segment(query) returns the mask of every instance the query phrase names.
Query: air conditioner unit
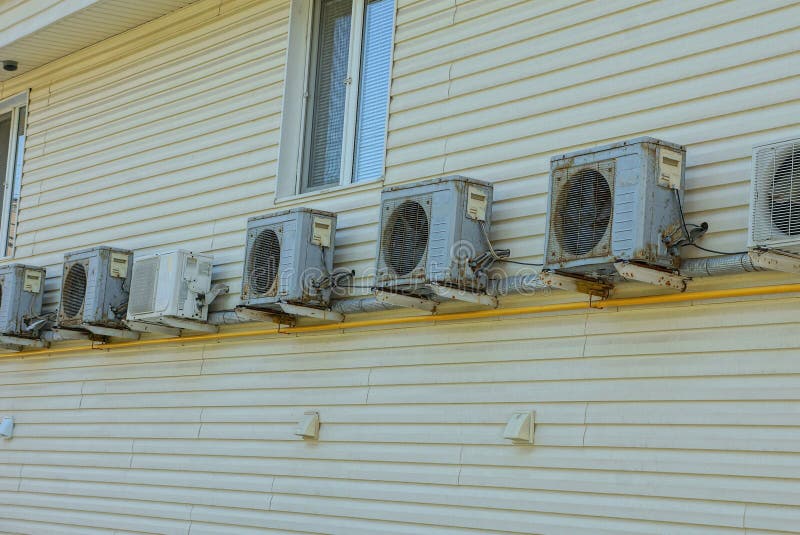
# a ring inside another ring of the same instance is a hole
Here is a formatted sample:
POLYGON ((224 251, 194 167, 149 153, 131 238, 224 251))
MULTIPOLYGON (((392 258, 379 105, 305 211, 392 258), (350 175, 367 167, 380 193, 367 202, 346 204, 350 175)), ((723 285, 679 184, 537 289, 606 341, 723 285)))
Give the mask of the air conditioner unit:
POLYGON ((134 259, 127 316, 128 321, 172 325, 170 319, 189 320, 203 322, 207 319, 209 299, 205 296, 211 291, 212 255, 196 254, 186 250, 178 250, 166 253, 149 255, 134 259))
POLYGON ((426 286, 431 284, 478 291, 484 289, 485 279, 471 262, 486 254, 489 248, 487 239, 491 223, 492 187, 489 183, 460 176, 451 176, 416 183, 385 188, 382 193, 380 223, 380 236, 378 241, 376 287, 406 293, 425 293, 426 286))
POLYGON ((332 274, 336 220, 336 214, 304 208, 296 208, 249 219, 247 223, 247 237, 241 297, 243 306, 256 308, 279 309, 279 303, 288 303, 312 307, 328 307, 331 294, 330 285, 320 284, 332 274))
POLYGON ((644 137, 553 157, 551 161, 550 186, 547 220, 545 269, 596 277, 616 276, 615 262, 628 262, 666 270, 678 269, 680 262, 679 254, 668 246, 669 241, 681 239, 682 227, 677 194, 683 189, 685 153, 685 147, 648 137, 644 137))
POLYGON ((58 313, 58 326, 69 328, 79 328, 83 326, 98 326, 123 329, 127 311, 132 265, 132 252, 126 250, 107 247, 96 247, 91 249, 67 253, 64 260, 60 303, 58 313))
POLYGON ((748 244, 750 248, 769 249, 793 255, 800 255, 800 138, 759 145, 753 148, 752 180, 751 187, 749 237, 748 244))
POLYGON ((0 267, 0 335, 28 338, 38 338, 38 326, 34 320, 41 316, 45 277, 45 268, 19 264, 7 264, 0 267))

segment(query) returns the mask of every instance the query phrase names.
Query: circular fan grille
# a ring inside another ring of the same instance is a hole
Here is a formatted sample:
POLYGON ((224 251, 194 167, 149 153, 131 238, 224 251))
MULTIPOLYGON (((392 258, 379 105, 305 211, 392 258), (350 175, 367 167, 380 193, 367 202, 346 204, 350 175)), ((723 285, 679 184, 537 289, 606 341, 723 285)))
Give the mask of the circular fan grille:
POLYGON ((67 271, 64 282, 64 289, 62 293, 63 304, 62 304, 65 317, 72 318, 81 313, 85 297, 87 281, 87 275, 84 265, 80 263, 70 265, 67 271))
POLYGON ((611 190, 606 179, 599 171, 592 169, 582 169, 570 177, 561 192, 556 216, 557 234, 562 248, 571 255, 580 256, 589 253, 600 241, 605 234, 611 218, 612 208, 611 190))
POLYGON ((797 149, 783 159, 778 166, 773 178, 768 198, 772 223, 783 233, 789 236, 800 235, 800 149, 797 149))
POLYGON ((276 282, 280 260, 280 241, 275 231, 271 229, 264 229, 254 238, 250 251, 248 261, 248 286, 251 294, 261 294, 274 293, 274 287, 276 282))
POLYGON ((399 276, 406 276, 414 270, 425 254, 429 237, 429 224, 427 215, 422 205, 414 201, 404 201, 394 209, 385 228, 382 247, 385 263, 399 276))

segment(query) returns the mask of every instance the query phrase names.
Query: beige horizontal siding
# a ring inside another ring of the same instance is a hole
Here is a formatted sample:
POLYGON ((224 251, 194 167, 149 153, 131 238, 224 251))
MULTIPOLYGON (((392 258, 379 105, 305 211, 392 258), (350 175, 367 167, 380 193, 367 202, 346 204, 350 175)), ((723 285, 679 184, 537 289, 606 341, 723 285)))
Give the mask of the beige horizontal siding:
MULTIPOLYGON (((0 360, 0 414, 16 417, 16 437, 0 443, 0 532, 17 533, 344 534, 769 534, 798 532, 800 521, 800 454, 797 296, 488 320, 246 340, 0 360), (511 446, 501 435, 508 416, 519 408, 536 410, 536 447, 511 446), (319 442, 302 442, 291 433, 298 418, 307 409, 319 409, 323 423, 319 442)), ((687 145, 687 218, 712 224, 705 245, 736 251, 745 246, 751 144, 798 135, 800 3, 787 1, 510 1, 400 0, 398 7, 386 183, 458 173, 495 181, 493 239, 523 260, 541 259, 550 155, 640 135, 653 135, 687 145)), ((47 307, 55 307, 63 252, 102 243, 147 252, 184 247, 215 254, 214 276, 233 288, 216 308, 230 308, 238 302, 246 217, 273 210, 289 11, 287 0, 201 0, 179 11, 1 84, 0 96, 32 88, 17 260, 47 265, 47 307)), ((339 213, 335 261, 338 266, 366 271, 374 262, 380 183, 283 202, 281 208, 302 204, 339 213)), ((791 277, 764 274, 691 283, 697 289, 791 281, 791 277)), ((567 293, 504 300, 504 305, 576 299, 567 293)), ((634 285, 622 291, 634 294, 653 290, 634 285)))
POLYGON ((8 359, 0 362, 0 411, 14 411, 18 435, 1 445, 0 500, 15 512, 9 517, 62 524, 175 533, 234 526, 278 532, 337 533, 741 533, 793 532, 800 515, 796 365, 796 339, 769 330, 798 327, 787 311, 797 306, 795 297, 759 301, 598 312, 431 327, 303 337, 274 337, 259 341, 166 348, 160 355, 129 351, 48 358, 8 359), (537 410, 536 447, 513 447, 500 438, 509 412, 526 406, 537 410), (323 422, 319 443, 295 441, 291 433, 295 420, 307 408, 319 409, 323 422), (760 329, 747 347, 725 346, 726 330, 760 329), (645 345, 642 340, 662 336, 678 340, 673 344, 645 345), (771 312, 758 315, 744 313, 755 304, 771 312), (616 351, 605 341, 616 338, 616 351))

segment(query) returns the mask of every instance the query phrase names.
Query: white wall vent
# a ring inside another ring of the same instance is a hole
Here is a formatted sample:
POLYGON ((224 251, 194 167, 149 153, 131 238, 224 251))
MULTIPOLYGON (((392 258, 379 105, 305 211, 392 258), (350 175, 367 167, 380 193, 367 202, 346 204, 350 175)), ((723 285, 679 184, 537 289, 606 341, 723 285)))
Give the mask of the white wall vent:
POLYGON ((792 254, 800 254, 800 139, 791 139, 757 146, 753 148, 751 193, 750 204, 749 247, 778 250, 792 254))
POLYGON ((676 269, 681 259, 665 244, 665 237, 677 239, 682 231, 677 195, 683 187, 685 150, 682 146, 647 137, 627 141, 553 157, 551 161, 551 174, 547 221, 545 269, 599 276, 616 275, 615 262, 626 261, 667 269, 676 269))
POLYGON ((249 219, 247 223, 246 249, 241 292, 242 304, 247 307, 279 309, 278 303, 288 303, 314 307, 327 307, 330 301, 331 291, 330 286, 321 283, 332 273, 336 222, 336 214, 304 208, 296 208, 249 219))
POLYGON ((487 237, 491 226, 492 188, 490 183, 459 176, 451 176, 416 183, 385 188, 382 193, 379 239, 378 243, 376 287, 397 291, 422 290, 430 283, 476 291, 484 288, 485 280, 469 263, 488 252, 487 237))
POLYGON ((163 318, 173 318, 203 321, 207 319, 208 305, 205 299, 211 288, 212 255, 197 254, 184 250, 146 256, 134 259, 133 265, 127 319, 132 321, 169 324, 163 318))
POLYGON ((9 336, 33 338, 38 337, 38 328, 32 328, 33 320, 41 315, 45 276, 45 269, 38 267, 19 264, 7 264, 0 267, 0 334, 9 336))
POLYGON ((64 260, 60 304, 58 314, 58 326, 72 328, 87 325, 121 328, 127 312, 132 266, 132 253, 126 250, 107 247, 98 247, 90 249, 67 253, 64 260))

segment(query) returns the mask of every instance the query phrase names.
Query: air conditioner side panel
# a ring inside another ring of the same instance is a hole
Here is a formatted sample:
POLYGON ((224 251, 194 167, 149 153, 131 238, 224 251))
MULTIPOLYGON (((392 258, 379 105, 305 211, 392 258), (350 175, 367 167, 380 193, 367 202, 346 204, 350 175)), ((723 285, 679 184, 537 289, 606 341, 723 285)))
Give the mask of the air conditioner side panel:
POLYGON ((433 192, 431 199, 431 212, 429 232, 429 241, 426 270, 427 279, 433 282, 445 283, 453 279, 453 271, 451 263, 451 253, 458 238, 458 208, 459 200, 455 191, 451 187, 433 192))
POLYGON ((325 307, 329 305, 331 291, 329 287, 323 290, 314 287, 314 282, 320 280, 333 270, 333 257, 335 249, 335 235, 336 219, 309 211, 298 213, 296 233, 296 246, 295 251, 296 266, 291 288, 287 292, 286 301, 306 306, 325 307), (312 243, 314 232, 314 218, 330 219, 330 246, 324 248, 320 245, 312 243))
POLYGON ((13 336, 34 337, 39 333, 25 330, 26 325, 25 321, 41 315, 44 288, 45 272, 43 268, 18 264, 11 264, 0 267, 0 279, 3 283, 2 302, 0 306, 0 333, 13 336), (41 282, 37 292, 25 291, 24 286, 25 270, 31 270, 37 272, 41 282))
POLYGON ((298 230, 298 217, 293 217, 282 224, 283 231, 279 236, 281 244, 280 260, 278 272, 278 292, 274 302, 292 300, 296 298, 296 289, 300 280, 300 269, 302 257, 302 247, 299 241, 302 236, 302 232, 298 230))
POLYGON ((611 228, 611 249, 613 258, 628 260, 635 256, 636 248, 642 243, 645 226, 642 221, 643 207, 647 204, 646 200, 645 185, 642 179, 645 175, 640 152, 633 150, 616 155, 613 188, 614 198, 611 228))

